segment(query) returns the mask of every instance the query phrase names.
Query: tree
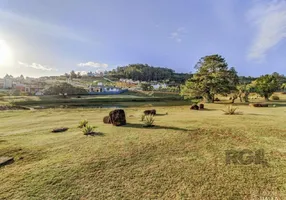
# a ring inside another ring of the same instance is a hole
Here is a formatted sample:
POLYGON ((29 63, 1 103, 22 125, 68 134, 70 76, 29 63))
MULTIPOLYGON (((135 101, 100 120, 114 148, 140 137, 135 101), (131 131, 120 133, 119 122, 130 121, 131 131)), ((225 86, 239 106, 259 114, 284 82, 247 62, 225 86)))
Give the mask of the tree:
POLYGON ((237 73, 233 67, 229 69, 227 64, 225 60, 222 56, 218 55, 211 55, 202 57, 196 65, 195 68, 197 70, 193 77, 187 80, 185 84, 181 86, 181 95, 189 97, 202 96, 206 102, 214 102, 214 98, 216 94, 226 95, 236 90, 236 86, 238 83, 238 78, 237 73))
POLYGON ((23 75, 21 74, 19 78, 21 79, 19 80, 24 80, 25 79, 23 75))
POLYGON ((72 85, 65 82, 62 83, 58 82, 48 88, 44 93, 48 95, 69 94, 67 95, 78 94, 87 94, 87 91, 83 88, 75 87, 72 85))
MULTIPOLYGON (((237 85, 237 89, 238 93, 237 94, 237 98, 241 99, 240 100, 240 102, 249 102, 249 99, 248 99, 250 92, 254 90, 254 88, 253 84, 239 84, 241 85, 237 85)), ((233 97, 232 101, 233 99, 233 103, 235 99, 233 97)))
POLYGON ((76 76, 78 77, 76 78, 81 78, 82 76, 81 77, 81 72, 78 72, 76 76))
POLYGON ((74 70, 73 69, 70 73, 70 75, 71 79, 76 78, 77 78, 77 76, 74 70))
POLYGON ((142 83, 141 86, 142 90, 145 91, 150 91, 154 88, 153 87, 151 84, 147 83, 142 83))
POLYGON ((265 98, 266 101, 269 101, 269 97, 279 88, 279 84, 277 78, 273 75, 267 75, 269 74, 261 76, 253 82, 254 88, 255 86, 255 92, 260 95, 260 96, 265 98))
POLYGON ((281 87, 281 89, 286 90, 286 83, 283 83, 281 87))

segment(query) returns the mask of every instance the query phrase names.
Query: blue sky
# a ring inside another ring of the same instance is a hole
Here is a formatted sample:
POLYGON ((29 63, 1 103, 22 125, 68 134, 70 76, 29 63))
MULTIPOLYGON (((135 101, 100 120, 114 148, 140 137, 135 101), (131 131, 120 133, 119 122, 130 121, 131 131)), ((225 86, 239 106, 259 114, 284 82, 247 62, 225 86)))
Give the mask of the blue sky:
POLYGON ((36 0, 0 0, 0 77, 7 73, 15 75, 39 76, 61 74, 72 70, 79 71, 96 71, 109 70, 118 66, 134 63, 144 63, 155 66, 168 67, 173 69, 177 72, 194 72, 194 65, 201 57, 211 54, 220 54, 225 57, 229 65, 235 67, 240 75, 246 75, 257 76, 276 71, 286 75, 286 0, 158 0, 36 0))

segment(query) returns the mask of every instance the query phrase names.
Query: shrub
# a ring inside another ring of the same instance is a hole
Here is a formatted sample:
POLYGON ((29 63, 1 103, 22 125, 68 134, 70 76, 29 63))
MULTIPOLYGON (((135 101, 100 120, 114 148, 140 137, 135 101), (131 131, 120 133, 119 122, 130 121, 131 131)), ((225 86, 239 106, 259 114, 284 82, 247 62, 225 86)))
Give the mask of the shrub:
POLYGON ((272 100, 279 100, 281 99, 277 96, 272 96, 272 98, 271 96, 272 100))
POLYGON ((145 119, 145 114, 142 114, 141 117, 141 121, 144 121, 145 119))
POLYGON ((79 122, 79 124, 78 128, 82 128, 87 126, 88 125, 88 121, 87 120, 83 120, 79 122))
POLYGON ((227 115, 232 115, 239 114, 235 111, 239 108, 235 107, 232 107, 234 106, 230 105, 226 107, 226 110, 221 110, 227 115))
POLYGON ((155 120, 153 115, 146 115, 145 118, 144 127, 149 127, 153 126, 153 124, 155 120))
POLYGON ((94 133, 94 129, 95 127, 88 125, 87 125, 83 128, 82 132, 83 130, 84 135, 90 135, 94 133))

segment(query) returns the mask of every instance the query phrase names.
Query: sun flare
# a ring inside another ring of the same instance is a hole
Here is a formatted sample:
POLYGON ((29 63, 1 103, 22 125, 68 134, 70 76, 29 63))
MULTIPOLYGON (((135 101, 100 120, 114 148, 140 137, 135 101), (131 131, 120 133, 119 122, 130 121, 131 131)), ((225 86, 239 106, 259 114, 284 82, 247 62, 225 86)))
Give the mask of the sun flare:
POLYGON ((4 40, 0 40, 0 66, 10 65, 12 62, 12 53, 11 49, 8 45, 4 40))

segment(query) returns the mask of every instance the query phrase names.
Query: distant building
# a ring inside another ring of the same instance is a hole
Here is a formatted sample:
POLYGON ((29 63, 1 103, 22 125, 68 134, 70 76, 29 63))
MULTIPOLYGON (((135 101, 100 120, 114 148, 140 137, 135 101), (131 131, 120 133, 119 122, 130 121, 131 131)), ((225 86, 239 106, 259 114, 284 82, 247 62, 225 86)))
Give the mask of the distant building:
POLYGON ((37 96, 41 96, 45 94, 41 91, 39 91, 34 94, 37 96))
POLYGON ((12 89, 13 85, 13 81, 11 77, 8 75, 7 74, 4 78, 3 87, 5 89, 12 89))
POLYGON ((165 88, 168 86, 165 84, 156 83, 158 84, 153 84, 152 87, 156 90, 160 88, 165 88))
POLYGON ((92 72, 88 72, 87 75, 89 77, 99 77, 104 75, 101 73, 92 72))
POLYGON ((109 86, 102 86, 96 85, 98 86, 89 86, 88 91, 89 89, 89 94, 108 94, 106 95, 111 94, 120 94, 128 90, 123 90, 120 88, 109 86))

